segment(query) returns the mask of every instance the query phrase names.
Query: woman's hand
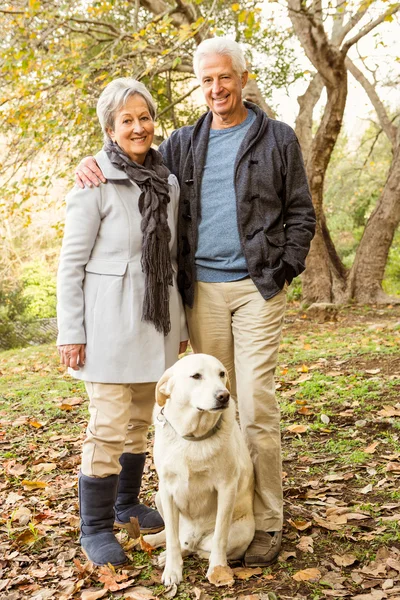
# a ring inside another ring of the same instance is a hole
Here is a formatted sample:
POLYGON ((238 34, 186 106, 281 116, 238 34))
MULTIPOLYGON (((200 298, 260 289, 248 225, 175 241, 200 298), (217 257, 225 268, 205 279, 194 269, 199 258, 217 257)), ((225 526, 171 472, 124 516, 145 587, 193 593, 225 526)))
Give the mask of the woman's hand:
POLYGON ((84 366, 85 362, 85 344, 71 344, 65 345, 58 346, 58 350, 60 357, 60 363, 72 368, 72 369, 77 370, 84 366))
POLYGON ((188 344, 188 340, 185 340, 180 342, 179 351, 179 355, 185 353, 187 349, 188 344))

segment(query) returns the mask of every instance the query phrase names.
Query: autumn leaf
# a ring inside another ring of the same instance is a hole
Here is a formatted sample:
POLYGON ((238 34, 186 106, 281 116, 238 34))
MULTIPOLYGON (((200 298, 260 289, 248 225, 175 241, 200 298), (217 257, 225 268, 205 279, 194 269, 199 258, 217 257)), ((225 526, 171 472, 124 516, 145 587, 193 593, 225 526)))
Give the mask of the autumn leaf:
POLYGON ((40 463, 36 465, 33 465, 32 470, 36 473, 40 472, 47 473, 51 472, 57 468, 57 464, 53 463, 40 463))
POLYGON ((300 551, 305 552, 313 553, 314 551, 313 547, 314 543, 313 537, 309 536, 302 536, 296 546, 300 551))
POLYGON ((74 406, 78 406, 84 402, 84 399, 80 397, 71 397, 73 398, 62 399, 61 403, 59 405, 58 403, 58 408, 62 410, 68 411, 72 410, 74 406))
POLYGON ((150 556, 152 555, 152 553, 155 549, 152 545, 145 541, 142 535, 140 535, 140 545, 141 549, 145 552, 150 556))
POLYGON ((383 417, 393 417, 400 416, 400 409, 398 409, 394 406, 384 405, 383 409, 379 410, 377 414, 383 417))
POLYGON ((300 531, 306 530, 307 529, 312 526, 312 522, 310 521, 305 521, 301 520, 297 521, 290 519, 288 519, 288 522, 295 528, 300 531))
POLYGON ((255 575, 261 575, 262 573, 262 569, 258 567, 254 568, 237 567, 237 568, 232 569, 235 578, 242 580, 246 580, 255 575))
POLYGON ((99 567, 99 581, 103 583, 105 590, 116 591, 122 588, 119 583, 128 579, 128 575, 125 573, 117 573, 111 565, 99 567))
POLYGON ((321 572, 316 568, 306 568, 308 569, 301 570, 296 572, 292 577, 295 581, 300 582, 305 581, 318 582, 321 577, 321 572))
POLYGON ((234 578, 232 570, 227 566, 216 566, 213 570, 211 574, 208 578, 209 582, 217 587, 225 586, 229 586, 234 584, 234 578))
POLYGON ((378 446, 380 442, 378 441, 376 441, 371 444, 364 449, 363 452, 370 454, 373 454, 378 446))
POLYGON ((389 472, 400 472, 400 462, 389 462, 386 466, 386 471, 389 472))
POLYGON ((21 507, 12 513, 11 518, 12 521, 18 521, 20 525, 27 525, 27 524, 30 520, 32 514, 30 509, 27 507, 21 507))
POLYGON ((153 594, 151 590, 145 587, 141 586, 134 586, 123 591, 123 596, 125 600, 156 600, 157 597, 153 594))
POLYGON ((304 425, 300 425, 292 424, 294 425, 290 425, 286 428, 288 432, 300 434, 304 433, 308 430, 308 426, 304 425))
POLYGON ((28 420, 28 423, 30 426, 38 429, 43 427, 46 424, 43 422, 41 422, 33 418, 28 420))
POLYGON ((336 523, 330 522, 318 516, 313 516, 314 520, 316 524, 326 529, 334 531, 336 530, 340 530, 341 529, 341 525, 336 523))
POLYGON ((98 588, 90 588, 88 589, 83 591, 81 595, 81 600, 97 600, 105 596, 108 590, 104 589, 99 590, 98 588))
POLYGON ((20 483, 24 486, 24 488, 29 490, 29 489, 33 490, 34 489, 42 489, 46 488, 48 484, 46 482, 40 481, 36 481, 24 480, 20 483))
POLYGON ((351 554, 346 554, 340 555, 334 554, 332 557, 336 565, 345 567, 349 566, 353 564, 357 561, 357 557, 351 554))
POLYGON ((360 493, 365 494, 366 494, 372 491, 373 487, 372 483, 368 484, 363 488, 359 490, 360 493))

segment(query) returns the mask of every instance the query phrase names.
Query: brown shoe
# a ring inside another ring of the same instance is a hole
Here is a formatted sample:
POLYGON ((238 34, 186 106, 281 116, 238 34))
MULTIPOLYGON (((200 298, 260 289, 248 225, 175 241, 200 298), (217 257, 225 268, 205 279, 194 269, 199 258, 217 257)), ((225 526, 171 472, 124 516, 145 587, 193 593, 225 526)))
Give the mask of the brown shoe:
POLYGON ((256 530, 253 540, 246 552, 244 558, 244 562, 247 567, 265 567, 275 562, 280 551, 282 540, 282 531, 274 532, 267 532, 256 530))

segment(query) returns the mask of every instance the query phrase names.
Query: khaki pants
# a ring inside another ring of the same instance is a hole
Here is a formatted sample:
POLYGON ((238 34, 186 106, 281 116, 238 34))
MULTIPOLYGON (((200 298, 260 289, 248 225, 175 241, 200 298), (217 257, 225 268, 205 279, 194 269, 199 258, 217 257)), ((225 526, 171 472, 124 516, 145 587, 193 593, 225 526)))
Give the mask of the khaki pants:
POLYGON ((283 520, 282 467, 281 459, 280 412, 275 396, 274 372, 276 365, 286 302, 286 288, 269 300, 265 301, 250 278, 238 281, 219 283, 196 282, 193 309, 186 308, 190 340, 194 351, 214 355, 223 363, 228 370, 231 383, 231 394, 237 399, 240 424, 250 451, 255 470, 255 490, 254 509, 257 529, 267 531, 278 531, 282 529, 283 520))
POLYGON ((132 453, 137 454, 146 452, 148 428, 151 423, 155 397, 155 383, 119 384, 108 384, 85 382, 87 392, 90 400, 89 407, 90 418, 86 433, 86 438, 83 444, 81 472, 85 475, 91 477, 106 477, 110 475, 119 474, 121 470, 119 459, 122 453, 132 453))

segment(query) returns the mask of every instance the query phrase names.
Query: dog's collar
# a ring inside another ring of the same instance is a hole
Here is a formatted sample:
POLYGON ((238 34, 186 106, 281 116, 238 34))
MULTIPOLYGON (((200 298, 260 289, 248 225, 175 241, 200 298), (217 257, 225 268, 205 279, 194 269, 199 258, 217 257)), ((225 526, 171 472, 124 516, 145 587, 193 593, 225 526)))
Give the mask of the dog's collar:
POLYGON ((157 424, 161 425, 162 427, 166 424, 170 426, 177 435, 188 441, 202 441, 211 437, 220 430, 222 424, 222 420, 223 414, 221 414, 217 422, 208 432, 201 436, 187 435, 182 436, 178 433, 167 419, 164 413, 164 407, 163 407, 157 417, 157 424), (160 420, 160 414, 163 417, 160 420))

